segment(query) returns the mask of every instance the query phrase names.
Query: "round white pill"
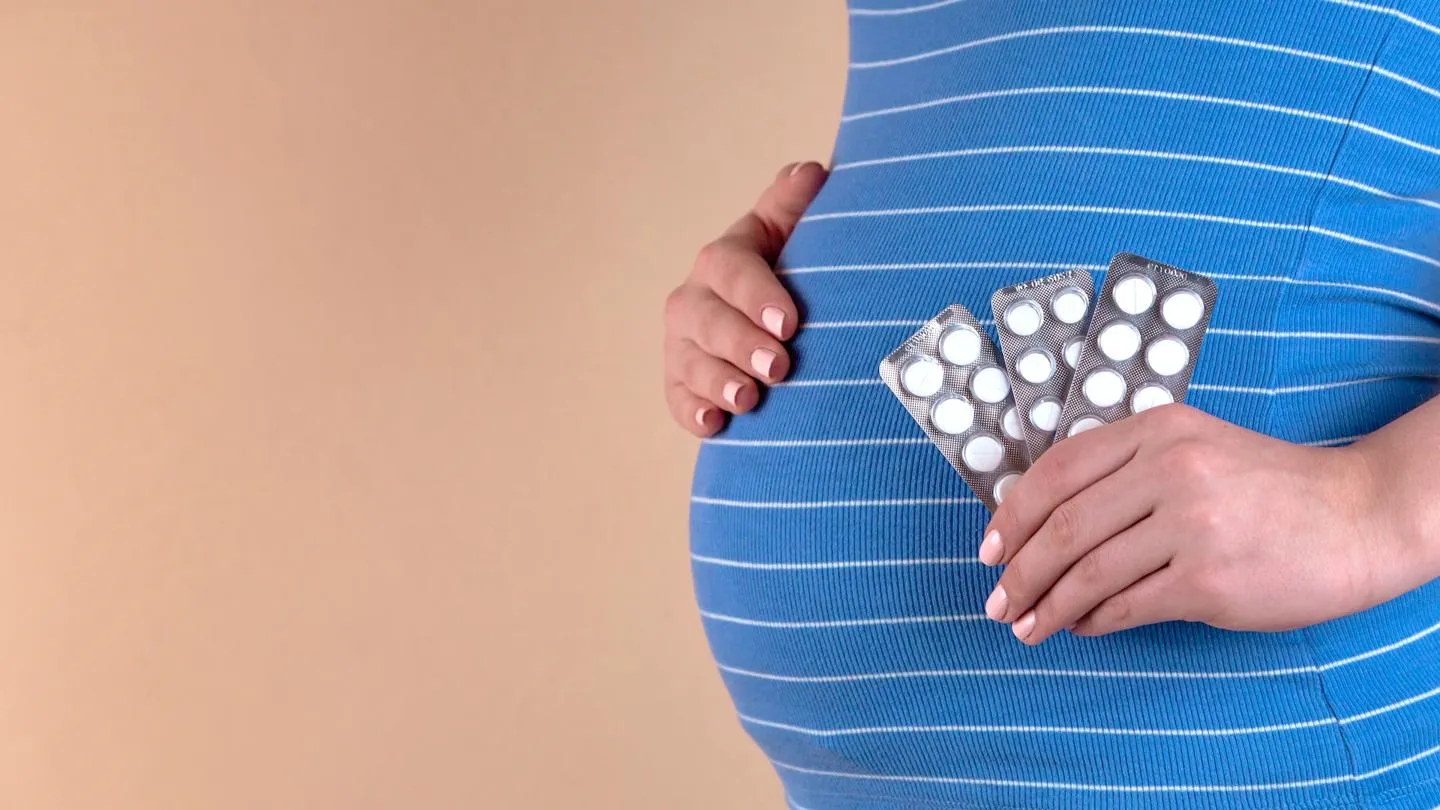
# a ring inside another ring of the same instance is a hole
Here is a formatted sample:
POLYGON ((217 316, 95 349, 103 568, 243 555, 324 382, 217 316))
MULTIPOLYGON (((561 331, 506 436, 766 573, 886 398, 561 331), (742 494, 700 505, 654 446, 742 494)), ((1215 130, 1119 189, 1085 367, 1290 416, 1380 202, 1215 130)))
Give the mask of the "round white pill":
POLYGON ((1022 440, 1024 437, 1016 408, 1012 406, 1006 409, 1002 415, 1001 425, 1005 435, 1014 440, 1022 440))
POLYGON ((1141 335, 1139 331, 1132 323, 1122 320, 1117 320, 1107 325, 1100 333, 1097 339, 1097 343, 1102 353, 1107 357, 1117 362, 1127 360, 1135 355, 1141 345, 1141 335))
POLYGON ((1054 372, 1054 362, 1048 353, 1039 349, 1032 349, 1023 353, 1016 363, 1016 370, 1020 377, 1027 382, 1034 384, 1040 384, 1050 379, 1054 372))
POLYGON ((1012 473, 1004 476, 996 483, 993 490, 994 498, 997 503, 1002 503, 1009 491, 1020 478, 1019 473, 1012 473))
POLYGON ((1161 312, 1163 320, 1173 328, 1182 330, 1191 328, 1198 323, 1203 314, 1204 306, 1202 299, 1197 293, 1189 289, 1180 289, 1168 295, 1162 303, 1161 312))
POLYGON ((1090 373, 1086 378, 1083 384, 1083 393, 1087 400, 1094 405, 1101 408, 1113 406, 1124 398, 1126 391, 1126 384, 1122 376, 1111 368, 1100 368, 1090 373))
POLYGON ((1147 277, 1136 274, 1132 274, 1118 280, 1114 285, 1112 295, 1117 306, 1125 313, 1135 315, 1145 312, 1152 306, 1156 292, 1153 282, 1147 277))
POLYGON ((1189 350, 1185 343, 1177 338, 1170 336, 1166 336, 1153 341, 1146 350, 1146 363, 1156 373, 1162 376, 1170 376, 1181 372, 1189 362, 1189 350))
POLYGON ((1022 299, 1011 304, 1006 310, 1004 316, 1004 322, 1009 331, 1020 336, 1028 336, 1034 334, 1040 327, 1043 322, 1043 312, 1040 307, 1034 300, 1022 299))
POLYGON ((901 385, 910 394, 921 397, 928 397, 939 391, 943 384, 944 372, 939 363, 927 357, 919 357, 911 360, 903 367, 901 375, 901 385))
POLYGON ((1131 399, 1131 411, 1137 414, 1149 409, 1174 402, 1174 398, 1169 389, 1157 384, 1147 384, 1136 390, 1131 399))
POLYGON ((1065 345, 1063 353, 1066 364, 1072 369, 1077 368, 1084 342, 1084 337, 1078 337, 1072 339, 1065 345))
POLYGON ((1003 401, 1010 393, 1008 380, 1003 370, 993 366, 988 366, 975 372, 970 381, 970 385, 972 392, 976 398, 983 402, 993 404, 1003 401))
POLYGON ((1078 419, 1073 423, 1068 431, 1067 435, 1072 437, 1078 434, 1101 426, 1105 424, 1103 420, 1090 416, 1086 416, 1078 419))
POLYGON ((950 363, 957 365, 968 365, 973 363, 979 358, 981 347, 981 341, 977 331, 967 326, 960 325, 951 327, 944 332, 939 341, 939 351, 942 357, 950 363))
POLYGON ((937 430, 950 435, 957 435, 969 430, 974 420, 974 407, 969 401, 958 397, 946 397, 935 404, 931 413, 933 423, 937 430))
POLYGON ((1000 441, 991 436, 981 435, 968 440, 962 450, 962 459, 966 466, 978 472, 990 472, 998 468, 1004 457, 1004 449, 1000 441))
POLYGON ((1045 397, 1035 402, 1029 412, 1029 419, 1032 425, 1041 431, 1054 431, 1057 425, 1063 405, 1058 399, 1051 397, 1045 397))
POLYGON ((1084 318, 1089 304, 1088 295, 1077 287, 1067 287, 1056 294, 1051 302, 1051 309, 1057 319, 1066 324, 1076 324, 1084 318))

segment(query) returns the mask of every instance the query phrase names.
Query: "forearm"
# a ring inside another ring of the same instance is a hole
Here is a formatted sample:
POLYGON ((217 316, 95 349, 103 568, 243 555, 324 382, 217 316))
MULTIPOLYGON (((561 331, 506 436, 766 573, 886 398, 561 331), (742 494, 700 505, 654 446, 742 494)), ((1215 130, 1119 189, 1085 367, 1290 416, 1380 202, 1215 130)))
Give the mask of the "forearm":
POLYGON ((1374 485, 1374 496, 1380 509, 1375 513, 1388 531, 1396 533, 1401 548, 1406 549, 1416 586, 1440 577, 1440 462, 1435 451, 1440 445, 1440 397, 1436 397, 1353 445, 1353 449, 1364 459, 1374 485))

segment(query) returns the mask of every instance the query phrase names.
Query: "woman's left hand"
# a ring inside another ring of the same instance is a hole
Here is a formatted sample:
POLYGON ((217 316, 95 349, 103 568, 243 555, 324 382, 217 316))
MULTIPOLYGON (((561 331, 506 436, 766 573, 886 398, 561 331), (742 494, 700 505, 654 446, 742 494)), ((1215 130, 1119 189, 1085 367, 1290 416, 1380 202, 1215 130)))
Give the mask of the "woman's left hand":
POLYGON ((1011 624, 1016 637, 1035 645, 1065 627, 1079 635, 1097 635, 1155 622, 1187 619, 1233 630, 1280 630, 1306 626, 1363 610, 1418 586, 1416 559, 1396 525, 1375 461, 1360 447, 1320 448, 1292 444, 1244 429, 1184 405, 1168 405, 1058 442, 1018 481, 992 519, 981 545, 982 561, 1007 566, 985 609, 989 617, 1011 624))

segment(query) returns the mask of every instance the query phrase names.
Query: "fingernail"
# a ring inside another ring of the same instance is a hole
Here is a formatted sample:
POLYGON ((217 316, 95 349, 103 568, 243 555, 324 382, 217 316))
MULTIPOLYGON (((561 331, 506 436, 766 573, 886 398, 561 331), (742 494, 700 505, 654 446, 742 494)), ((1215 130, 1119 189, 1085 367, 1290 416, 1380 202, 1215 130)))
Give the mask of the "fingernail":
POLYGON ((743 386, 742 382, 730 381, 725 384, 722 393, 725 400, 733 407, 738 407, 737 397, 743 386))
POLYGON ((1003 554, 1003 545, 998 531, 992 530, 985 535, 979 549, 979 558, 984 564, 993 566, 1001 561, 1003 554))
POLYGON ((801 161, 793 165, 790 170, 789 175, 793 177, 795 175, 808 164, 808 161, 801 161))
POLYGON ((707 427, 706 420, 711 409, 707 407, 700 407, 695 414, 695 420, 699 426, 703 428, 707 427))
POLYGON ((771 377, 771 370, 776 359, 775 353, 766 349, 757 349, 752 353, 751 360, 752 368, 762 377, 768 379, 771 377))
POLYGON ((762 320, 767 330, 771 332, 777 338, 784 339, 782 334, 785 320, 785 315, 784 311, 777 307, 769 306, 762 309, 762 320))
POLYGON ((1033 630, 1036 623, 1036 619, 1033 609, 1025 614, 1012 625, 1012 631, 1017 638, 1021 640, 1025 640, 1033 630))
POLYGON ((996 621, 1001 621, 1005 614, 1008 598, 1002 586, 997 585, 987 599, 985 606, 985 611, 988 617, 996 621))

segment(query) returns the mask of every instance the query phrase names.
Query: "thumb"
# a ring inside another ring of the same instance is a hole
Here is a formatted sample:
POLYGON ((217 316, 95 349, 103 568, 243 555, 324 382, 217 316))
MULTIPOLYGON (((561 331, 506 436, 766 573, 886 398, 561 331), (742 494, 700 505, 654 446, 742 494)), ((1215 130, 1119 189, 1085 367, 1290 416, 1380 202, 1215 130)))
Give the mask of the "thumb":
POLYGON ((748 243, 772 265, 800 219, 828 177, 828 171, 817 162, 802 162, 782 168, 769 188, 761 195, 751 212, 736 222, 727 235, 748 243))

